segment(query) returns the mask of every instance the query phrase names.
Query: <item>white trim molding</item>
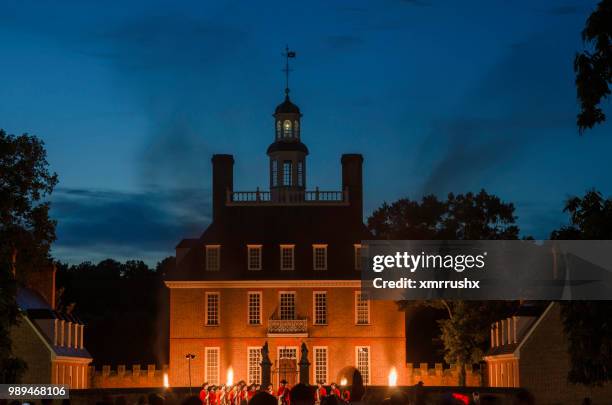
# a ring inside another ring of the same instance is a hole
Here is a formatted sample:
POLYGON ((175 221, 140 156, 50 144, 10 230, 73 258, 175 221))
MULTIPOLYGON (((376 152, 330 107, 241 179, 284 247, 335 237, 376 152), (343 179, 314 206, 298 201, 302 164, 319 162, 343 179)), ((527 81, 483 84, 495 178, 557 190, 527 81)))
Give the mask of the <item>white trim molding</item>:
POLYGON ((220 281, 165 281, 167 288, 186 289, 207 289, 234 288, 238 289, 247 288, 322 288, 328 287, 343 288, 361 288, 361 280, 224 280, 220 281))

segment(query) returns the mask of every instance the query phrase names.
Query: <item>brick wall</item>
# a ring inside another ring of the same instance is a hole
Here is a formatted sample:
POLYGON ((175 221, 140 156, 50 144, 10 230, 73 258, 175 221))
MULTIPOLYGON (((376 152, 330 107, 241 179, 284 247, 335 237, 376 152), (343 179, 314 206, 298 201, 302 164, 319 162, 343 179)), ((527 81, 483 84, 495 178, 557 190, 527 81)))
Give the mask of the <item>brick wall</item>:
MULTIPOLYGON (((270 288, 243 288, 214 290, 196 289, 170 289, 170 385, 175 386, 186 386, 188 382, 188 362, 185 358, 185 353, 194 353, 196 357, 192 362, 192 381, 194 385, 204 383, 205 347, 220 347, 220 363, 219 372, 222 382, 226 380, 227 369, 232 366, 236 380, 247 379, 247 347, 260 347, 267 341, 269 345, 271 362, 276 362, 278 347, 297 347, 298 359, 300 355, 299 347, 303 341, 310 351, 309 360, 313 363, 313 347, 322 346, 328 349, 328 382, 339 382, 342 377, 350 378, 355 365, 355 346, 370 346, 370 383, 386 385, 391 368, 396 367, 399 384, 407 381, 405 358, 404 315, 392 301, 374 301, 370 302, 371 323, 367 325, 355 325, 354 301, 356 288, 286 288, 296 292, 296 316, 308 319, 308 337, 267 337, 267 320, 277 311, 279 290, 270 288), (205 295, 207 291, 220 292, 220 326, 205 326, 205 295), (247 296, 249 291, 262 291, 262 325, 247 325, 247 296), (313 325, 313 291, 326 291, 328 303, 328 324, 324 326, 313 325)), ((314 382, 314 368, 311 364, 310 382, 314 382)))
POLYGON ((11 328, 11 339, 13 343, 13 352, 15 356, 24 360, 27 364, 28 368, 22 379, 22 383, 51 383, 51 353, 49 348, 47 348, 42 340, 25 318, 21 317, 19 324, 11 328))
MULTIPOLYGON (((457 367, 453 365, 448 368, 443 368, 442 364, 436 362, 432 368, 426 363, 422 363, 418 365, 408 364, 406 372, 406 380, 404 385, 414 385, 421 381, 427 386, 454 386, 458 385, 459 375, 459 371, 457 367)), ((482 385, 481 380, 481 373, 477 371, 473 371, 469 366, 466 372, 466 385, 469 387, 478 387, 482 385)))
MULTIPOLYGON (((579 404, 588 393, 587 389, 582 386, 567 383, 567 375, 569 368, 569 356, 567 352, 567 342, 563 330, 559 305, 554 303, 551 309, 545 314, 540 323, 526 342, 520 352, 519 370, 520 374, 520 385, 534 394, 538 404, 579 404)), ((590 391, 595 404, 608 404, 612 395, 612 385, 609 384, 601 388, 595 388, 590 391)))
POLYGON ((96 370, 93 365, 89 367, 90 388, 135 388, 158 387, 163 387, 164 382, 163 377, 164 373, 167 373, 168 366, 164 366, 160 369, 153 365, 147 365, 145 368, 140 365, 133 365, 130 370, 124 365, 118 365, 116 369, 112 369, 110 365, 105 365, 100 369, 96 370))

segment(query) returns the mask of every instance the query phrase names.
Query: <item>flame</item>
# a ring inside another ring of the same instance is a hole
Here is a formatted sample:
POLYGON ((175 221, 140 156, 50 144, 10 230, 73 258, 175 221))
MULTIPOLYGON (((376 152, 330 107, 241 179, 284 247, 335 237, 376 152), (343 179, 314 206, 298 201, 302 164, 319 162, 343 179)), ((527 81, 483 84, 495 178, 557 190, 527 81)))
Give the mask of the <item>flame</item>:
POLYGON ((233 368, 230 366, 227 371, 227 385, 229 386, 233 385, 234 373, 233 368))
POLYGON ((392 367, 389 373, 388 380, 388 385, 391 386, 396 386, 397 384, 397 377, 398 379, 396 368, 394 367, 392 367))
POLYGON ((340 381, 340 385, 342 386, 346 386, 347 384, 347 380, 344 376, 340 381))
POLYGON ((168 388, 170 387, 169 382, 168 375, 169 374, 165 373, 163 375, 163 384, 164 388, 168 388))

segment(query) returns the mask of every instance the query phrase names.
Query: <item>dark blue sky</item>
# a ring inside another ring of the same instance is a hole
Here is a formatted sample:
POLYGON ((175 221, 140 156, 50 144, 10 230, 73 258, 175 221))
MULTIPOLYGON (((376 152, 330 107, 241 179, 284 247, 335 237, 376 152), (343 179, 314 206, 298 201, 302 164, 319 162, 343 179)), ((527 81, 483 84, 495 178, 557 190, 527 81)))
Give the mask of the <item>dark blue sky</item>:
POLYGON ((272 110, 282 99, 283 81, 281 52, 286 42, 297 52, 292 79, 292 99, 303 109, 303 141, 310 147, 308 186, 339 190, 341 153, 361 152, 365 158, 366 215, 383 202, 403 197, 420 198, 423 194, 487 190, 515 203, 522 232, 542 239, 567 220, 561 211, 564 199, 596 186, 608 196, 612 190, 609 159, 612 142, 609 123, 579 138, 574 123, 577 110, 572 68, 573 55, 581 48, 580 32, 596 1, 460 1, 413 0, 274 2, 249 1, 137 2, 108 2, 104 7, 81 1, 46 2, 4 1, 0 7, 0 126, 10 133, 32 132, 46 141, 51 166, 61 177, 54 198, 53 215, 60 221, 54 255, 66 261, 142 258, 152 263, 171 253, 180 238, 197 236, 207 226, 210 209, 210 154, 231 152, 235 157, 235 188, 245 190, 268 185, 266 148, 273 138, 272 110))

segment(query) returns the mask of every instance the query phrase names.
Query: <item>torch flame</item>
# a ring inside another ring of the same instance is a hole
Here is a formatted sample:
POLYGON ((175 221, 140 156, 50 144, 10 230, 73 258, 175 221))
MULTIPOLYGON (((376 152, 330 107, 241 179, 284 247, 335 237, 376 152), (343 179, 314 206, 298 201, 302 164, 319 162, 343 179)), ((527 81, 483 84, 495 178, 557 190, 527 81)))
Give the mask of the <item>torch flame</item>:
POLYGON ((347 380, 344 376, 340 381, 340 385, 342 386, 346 386, 347 384, 347 380))
POLYGON ((392 387, 397 385, 397 372, 395 367, 392 367, 389 374, 388 379, 388 385, 392 387))
POLYGON ((169 374, 165 373, 163 375, 163 384, 164 388, 168 388, 170 387, 169 382, 168 375, 169 374))
POLYGON ((227 385, 229 386, 233 385, 234 374, 233 370, 234 369, 230 366, 227 371, 227 385))

